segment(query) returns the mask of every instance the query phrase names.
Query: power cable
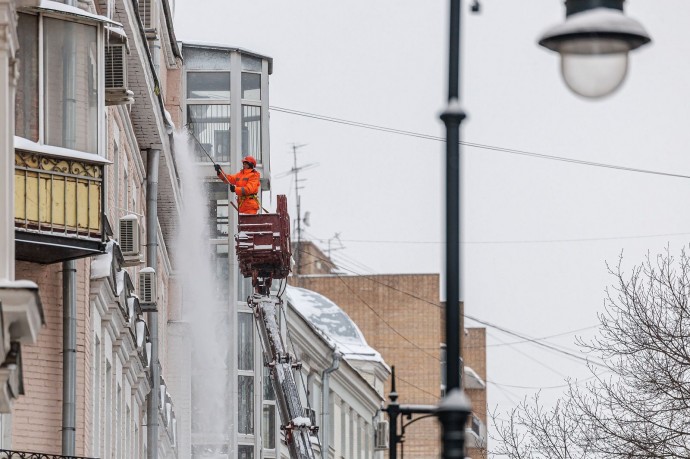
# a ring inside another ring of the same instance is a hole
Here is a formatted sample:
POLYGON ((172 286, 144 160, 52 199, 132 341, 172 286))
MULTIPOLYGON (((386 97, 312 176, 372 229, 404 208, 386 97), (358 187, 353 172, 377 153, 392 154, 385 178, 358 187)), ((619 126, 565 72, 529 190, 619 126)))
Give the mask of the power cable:
MULTIPOLYGON (((464 141, 460 141, 459 144, 470 147, 548 160, 557 161, 581 165, 632 172, 649 174, 669 177, 690 179, 690 176, 681 174, 615 165, 544 154, 509 148, 464 141)), ((435 136, 360 122, 306 112, 271 105, 270 110, 319 120, 372 130, 413 137, 422 139, 443 142, 447 141, 444 137, 435 136)))
MULTIPOLYGON (((543 340, 547 340, 552 338, 570 335, 579 332, 597 328, 600 326, 599 325, 595 325, 587 327, 568 331, 557 334, 547 336, 533 339, 541 341, 543 340)), ((487 348, 492 347, 510 346, 525 343, 531 342, 527 340, 520 340, 506 343, 492 344, 486 345, 487 348)), ((475 348, 480 346, 464 346, 467 348, 475 348)))
POLYGON ((440 361, 440 358, 431 354, 427 352, 421 347, 403 335, 394 327, 389 323, 372 307, 356 292, 343 280, 341 276, 337 276, 337 277, 353 295, 354 295, 369 309, 384 323, 394 332, 410 344, 416 349, 437 361, 440 361))
MULTIPOLYGON (((528 336, 478 318, 465 313, 463 317, 481 324, 487 327, 495 329, 507 334, 543 347, 568 356, 572 358, 606 368, 604 364, 589 359, 551 345, 540 342, 534 338, 528 336)), ((442 306, 428 300, 385 283, 366 275, 362 275, 346 268, 343 269, 347 270, 358 276, 396 291, 400 293, 428 304, 440 309, 442 306)), ((397 333, 401 334, 389 324, 369 305, 359 297, 342 278, 340 274, 335 274, 338 279, 345 284, 348 289, 356 296, 383 321, 397 333)), ((314 254, 310 255, 327 262, 326 258, 319 257, 314 254)), ((431 355, 426 352, 422 350, 426 354, 431 355)), ((437 360, 439 358, 433 357, 437 360)))
POLYGON ((486 382, 493 385, 498 386, 518 389, 535 390, 545 390, 560 389, 572 386, 579 386, 593 379, 599 377, 595 375, 582 380, 576 381, 573 383, 568 383, 560 385, 550 386, 526 386, 505 384, 499 383, 492 381, 487 380, 486 382))
MULTIPOLYGON (((564 374, 555 369, 541 361, 536 359, 530 355, 520 350, 521 349, 511 347, 510 349, 522 355, 526 358, 532 361, 555 374, 563 378, 567 378, 567 375, 564 374)), ((496 338, 497 339, 500 341, 500 339, 496 338)))
POLYGON ((424 393, 433 397, 438 400, 439 398, 440 400, 440 394, 434 394, 408 381, 396 374, 395 379, 403 382, 404 383, 424 393))
MULTIPOLYGON (((689 236, 690 232, 685 232, 681 233, 671 233, 647 235, 619 236, 603 237, 559 239, 523 240, 503 240, 467 241, 460 241, 464 245, 479 245, 502 244, 522 244, 545 243, 593 242, 615 240, 651 238, 666 237, 674 237, 689 236)), ((416 241, 394 240, 372 240, 350 239, 343 239, 342 242, 355 243, 388 244, 445 244, 445 241, 416 241)), ((324 240, 315 238, 320 243, 324 240)))

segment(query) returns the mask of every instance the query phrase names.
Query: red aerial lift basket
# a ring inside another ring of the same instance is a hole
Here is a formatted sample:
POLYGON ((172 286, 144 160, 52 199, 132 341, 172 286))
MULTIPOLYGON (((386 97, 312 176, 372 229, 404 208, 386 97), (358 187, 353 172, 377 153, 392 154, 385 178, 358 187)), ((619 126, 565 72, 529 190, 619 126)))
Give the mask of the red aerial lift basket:
POLYGON ((290 241, 290 221, 287 209, 287 199, 285 195, 277 195, 277 212, 260 214, 239 214, 238 223, 238 232, 235 237, 236 243, 236 249, 240 270, 244 277, 255 279, 259 278, 282 279, 287 277, 290 271, 291 252, 290 241))

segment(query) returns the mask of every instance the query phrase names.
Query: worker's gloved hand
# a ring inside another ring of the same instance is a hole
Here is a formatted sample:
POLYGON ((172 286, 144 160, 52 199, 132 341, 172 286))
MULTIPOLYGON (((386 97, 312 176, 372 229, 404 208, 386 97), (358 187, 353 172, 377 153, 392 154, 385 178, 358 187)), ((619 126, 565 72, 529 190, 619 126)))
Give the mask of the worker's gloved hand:
POLYGON ((222 170, 220 165, 216 164, 214 164, 214 168, 216 172, 219 175, 220 174, 222 170))
POLYGON ((236 186, 232 184, 230 184, 230 190, 231 192, 235 192, 236 188, 236 186))

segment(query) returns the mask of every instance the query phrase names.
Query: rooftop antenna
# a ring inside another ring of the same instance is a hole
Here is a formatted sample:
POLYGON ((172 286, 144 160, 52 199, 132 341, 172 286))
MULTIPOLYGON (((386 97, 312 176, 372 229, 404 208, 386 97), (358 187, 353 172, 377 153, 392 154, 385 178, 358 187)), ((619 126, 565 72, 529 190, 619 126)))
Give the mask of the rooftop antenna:
POLYGON ((340 232, 336 232, 333 237, 329 238, 328 241, 328 251, 327 249, 329 261, 331 258, 331 252, 334 251, 346 249, 342 242, 340 238, 341 233, 340 232), (334 240, 338 242, 338 247, 332 247, 330 243, 334 240))
POLYGON ((307 164, 303 166, 298 166, 297 159, 297 150, 307 145, 305 144, 299 144, 292 143, 293 167, 288 173, 294 175, 296 206, 296 213, 297 215, 295 220, 296 226, 297 240, 295 276, 299 276, 301 268, 301 248, 302 230, 301 225, 303 221, 306 226, 309 226, 309 213, 305 214, 304 221, 301 212, 301 201, 299 191, 301 189, 300 182, 305 180, 299 178, 299 172, 306 169, 314 167, 319 164, 315 163, 307 164))

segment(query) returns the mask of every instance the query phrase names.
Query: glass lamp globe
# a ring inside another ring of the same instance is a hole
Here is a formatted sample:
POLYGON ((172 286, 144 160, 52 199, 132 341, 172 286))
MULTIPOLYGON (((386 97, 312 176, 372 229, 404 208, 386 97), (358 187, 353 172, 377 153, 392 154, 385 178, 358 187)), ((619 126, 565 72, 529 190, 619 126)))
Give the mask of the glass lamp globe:
POLYGON ((563 43, 560 49, 561 61, 561 73, 566 84, 574 93, 587 98, 600 98, 612 93, 621 86, 627 74, 628 66, 628 45, 624 40, 605 38, 579 38, 563 43))
POLYGON ((628 52, 652 41, 640 23, 625 16, 621 10, 599 7, 569 15, 564 23, 550 29, 538 40, 541 46, 559 53, 561 57, 561 70, 563 78, 570 89, 578 95, 589 98, 598 98, 610 94, 620 87, 628 71, 628 52))

